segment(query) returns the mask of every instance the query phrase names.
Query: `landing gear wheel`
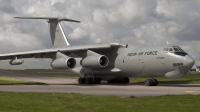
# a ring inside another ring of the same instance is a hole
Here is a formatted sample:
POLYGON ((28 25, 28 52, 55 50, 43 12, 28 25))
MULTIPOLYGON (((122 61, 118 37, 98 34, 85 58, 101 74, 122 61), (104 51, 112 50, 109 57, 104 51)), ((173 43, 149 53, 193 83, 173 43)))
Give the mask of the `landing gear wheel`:
POLYGON ((90 77, 90 84, 93 84, 94 82, 92 77, 90 77))
POLYGON ((98 78, 94 78, 93 83, 96 84, 97 84, 98 78))
POLYGON ((92 84, 93 82, 93 81, 91 77, 87 77, 86 79, 85 77, 85 84, 92 84))
POLYGON ((81 76, 78 80, 78 83, 81 84, 85 84, 85 78, 81 78, 81 76))
POLYGON ((127 77, 125 77, 123 81, 123 83, 128 84, 130 81, 131 80, 127 77))
POLYGON ((107 80, 108 84, 112 84, 115 83, 115 80, 107 80))
POLYGON ((124 83, 123 82, 123 80, 121 79, 115 79, 115 83, 118 84, 124 83))
POLYGON ((157 86, 158 82, 156 79, 152 79, 153 85, 151 86, 157 86))
POLYGON ((97 84, 101 84, 101 78, 98 78, 97 84))
POLYGON ((152 80, 150 79, 146 79, 148 80, 145 80, 144 84, 147 86, 151 86, 152 84, 152 80))
POLYGON ((157 86, 158 82, 156 79, 148 79, 143 83, 147 86, 157 86))
POLYGON ((85 84, 89 84, 90 82, 88 77, 86 78, 85 79, 85 84))
POLYGON ((101 83, 101 79, 100 78, 96 78, 95 76, 94 81, 93 83, 96 84, 100 84, 101 83))

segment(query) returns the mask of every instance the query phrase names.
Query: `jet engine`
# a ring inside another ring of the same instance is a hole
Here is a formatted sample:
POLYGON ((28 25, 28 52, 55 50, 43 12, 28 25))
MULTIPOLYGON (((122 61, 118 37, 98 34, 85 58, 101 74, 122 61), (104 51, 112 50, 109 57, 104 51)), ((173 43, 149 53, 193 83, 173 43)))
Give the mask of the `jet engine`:
POLYGON ((58 58, 54 59, 51 63, 51 67, 55 69, 71 69, 75 67, 76 63, 75 59, 70 57, 65 57, 67 58, 58 58))
POLYGON ((10 61, 9 64, 12 65, 20 65, 25 62, 23 61, 25 60, 16 59, 14 59, 10 61))
POLYGON ((81 61, 81 65, 84 67, 97 68, 99 68, 106 67, 108 65, 109 61, 110 60, 106 57, 108 56, 100 55, 90 55, 92 56, 88 56, 82 59, 84 60, 81 61))

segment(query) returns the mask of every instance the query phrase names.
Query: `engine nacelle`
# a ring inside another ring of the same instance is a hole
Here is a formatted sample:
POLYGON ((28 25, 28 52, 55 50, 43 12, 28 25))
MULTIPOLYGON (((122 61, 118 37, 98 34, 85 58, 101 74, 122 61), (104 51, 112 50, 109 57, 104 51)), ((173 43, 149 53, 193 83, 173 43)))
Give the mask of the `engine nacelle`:
POLYGON ((109 61, 110 60, 106 57, 108 56, 101 55, 90 55, 92 56, 88 56, 84 58, 81 62, 81 64, 83 67, 98 68, 106 67, 108 65, 109 61))
POLYGON ((55 69, 71 69, 75 67, 76 63, 75 59, 70 57, 66 57, 68 58, 58 58, 54 59, 51 63, 51 67, 55 69))
POLYGON ((25 60, 16 59, 12 60, 8 63, 11 65, 20 65, 25 62, 23 61, 25 60))

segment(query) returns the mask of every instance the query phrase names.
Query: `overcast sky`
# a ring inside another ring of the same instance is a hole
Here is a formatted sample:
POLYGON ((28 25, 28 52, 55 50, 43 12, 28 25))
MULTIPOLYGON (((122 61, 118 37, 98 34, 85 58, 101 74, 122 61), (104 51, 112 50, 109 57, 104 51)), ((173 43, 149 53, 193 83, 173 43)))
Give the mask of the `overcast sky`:
MULTIPOLYGON (((38 17, 45 16, 56 17, 60 16, 81 21, 81 23, 73 23, 63 22, 61 23, 71 45, 111 42, 117 42, 121 41, 126 42, 146 44, 166 44, 167 42, 181 46, 188 53, 196 60, 194 67, 200 64, 200 0, 122 0, 40 0, 0 0, 0 13, 1 17, 0 22, 0 53, 24 51, 27 50, 31 50, 47 48, 51 48, 52 46, 47 24, 44 20, 23 20, 13 19, 14 16, 34 16, 38 17)), ((29 68, 50 68, 50 64, 51 60, 47 59, 43 60, 30 59, 26 59, 24 64, 19 66, 12 66, 8 64, 8 61, 0 61, 0 68, 20 69, 29 68)))

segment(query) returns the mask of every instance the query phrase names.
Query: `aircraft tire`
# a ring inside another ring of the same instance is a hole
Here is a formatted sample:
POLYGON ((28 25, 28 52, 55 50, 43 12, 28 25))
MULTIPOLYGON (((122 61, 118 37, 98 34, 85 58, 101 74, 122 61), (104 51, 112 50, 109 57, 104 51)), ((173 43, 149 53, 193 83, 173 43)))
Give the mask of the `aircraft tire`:
POLYGON ((93 81, 94 84, 97 84, 98 78, 95 77, 93 81))
POLYGON ((86 79, 85 77, 85 84, 92 84, 92 78, 91 77, 87 77, 86 79))
POLYGON ((131 80, 127 77, 125 77, 123 81, 123 83, 128 84, 130 81, 131 80))
POLYGON ((91 84, 95 83, 94 82, 94 81, 92 77, 89 77, 90 83, 91 84))
POLYGON ((96 77, 95 76, 93 83, 96 84, 100 84, 101 83, 101 79, 96 77))
POLYGON ((85 78, 85 84, 89 84, 89 78, 87 78, 89 77, 85 78))
POLYGON ((81 76, 78 80, 78 83, 81 84, 85 84, 85 78, 81 78, 81 76))
POLYGON ((115 83, 115 80, 107 80, 108 84, 112 84, 115 83))
POLYGON ((152 86, 157 86, 158 83, 157 79, 152 79, 152 84, 153 82, 152 86))
POLYGON ((123 80, 121 79, 115 79, 115 83, 118 84, 124 83, 123 82, 123 80))
POLYGON ((97 84, 101 84, 101 78, 97 78, 98 80, 97 79, 97 84))
POLYGON ((144 85, 147 86, 152 86, 152 82, 151 79, 147 79, 146 81, 145 79, 144 85))

